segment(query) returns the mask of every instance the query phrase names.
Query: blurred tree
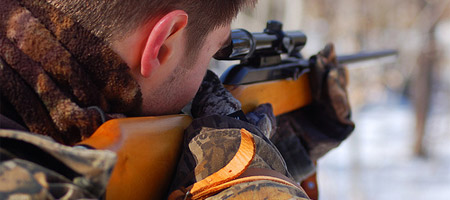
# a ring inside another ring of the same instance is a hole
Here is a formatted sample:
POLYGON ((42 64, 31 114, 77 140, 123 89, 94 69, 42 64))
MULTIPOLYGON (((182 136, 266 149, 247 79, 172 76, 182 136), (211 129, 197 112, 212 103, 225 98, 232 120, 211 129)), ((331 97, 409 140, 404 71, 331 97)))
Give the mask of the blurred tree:
POLYGON ((416 114, 416 133, 414 149, 414 153, 421 156, 425 156, 425 149, 423 143, 426 130, 427 119, 430 109, 430 104, 432 96, 432 87, 433 83, 439 81, 437 76, 434 76, 438 70, 438 66, 440 59, 438 47, 438 42, 436 39, 436 29, 442 19, 446 16, 445 13, 449 4, 448 1, 436 1, 418 0, 418 4, 422 7, 421 16, 417 25, 424 34, 422 41, 422 46, 420 55, 417 60, 418 68, 415 79, 414 91, 415 93, 414 98, 414 102, 416 114))

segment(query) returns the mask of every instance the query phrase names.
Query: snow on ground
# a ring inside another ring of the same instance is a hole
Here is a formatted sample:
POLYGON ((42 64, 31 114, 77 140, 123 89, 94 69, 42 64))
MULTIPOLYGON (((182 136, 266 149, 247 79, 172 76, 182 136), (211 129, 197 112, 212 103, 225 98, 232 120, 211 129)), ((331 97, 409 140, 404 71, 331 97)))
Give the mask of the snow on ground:
POLYGON ((408 101, 390 100, 390 101, 365 107, 353 115, 357 127, 352 135, 336 149, 330 152, 319 161, 318 172, 318 177, 321 200, 336 200, 340 199, 351 200, 362 200, 419 199, 450 200, 450 132, 450 116, 447 102, 441 106, 432 108, 431 115, 427 127, 427 131, 425 138, 425 144, 427 152, 427 157, 417 157, 413 156, 414 130, 414 114, 408 101))

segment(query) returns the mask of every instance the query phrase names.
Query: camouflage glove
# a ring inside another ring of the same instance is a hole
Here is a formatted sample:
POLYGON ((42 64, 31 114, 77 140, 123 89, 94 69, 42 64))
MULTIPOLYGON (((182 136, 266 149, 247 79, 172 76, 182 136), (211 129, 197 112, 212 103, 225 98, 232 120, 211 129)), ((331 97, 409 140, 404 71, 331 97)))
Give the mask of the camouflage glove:
POLYGON ((253 111, 244 116, 241 112, 241 103, 231 95, 229 91, 225 89, 217 76, 212 71, 208 70, 200 87, 193 101, 191 109, 191 113, 194 118, 204 117, 213 115, 228 116, 242 120, 258 127, 268 139, 274 134, 276 127, 276 120, 272 110, 272 106, 269 104, 264 104, 259 106, 253 111))
POLYGON ((212 71, 208 70, 198 91, 192 102, 191 113, 194 118, 204 117, 214 115, 226 116, 235 112, 241 110, 241 106, 240 102, 236 99, 224 88, 216 74, 212 71))
POLYGON ((263 131, 264 135, 268 138, 270 138, 275 134, 276 130, 276 119, 273 113, 272 105, 268 103, 267 104, 263 104, 258 106, 255 110, 246 114, 246 117, 249 122, 250 123, 256 126, 261 130, 263 131))
POLYGON ((338 65, 333 45, 329 44, 320 52, 317 55, 310 58, 311 67, 311 71, 309 75, 310 81, 312 100, 311 104, 300 109, 277 117, 277 123, 279 126, 275 135, 271 138, 272 142, 276 145, 286 161, 289 170, 297 181, 301 181, 308 176, 314 171, 314 161, 321 157, 326 153, 337 146, 346 138, 350 135, 354 128, 354 124, 351 120, 351 111, 347 96, 346 85, 347 87, 347 78, 345 68, 338 65))
POLYGON ((344 124, 353 125, 353 123, 350 119, 351 111, 346 89, 348 82, 347 72, 345 66, 339 66, 336 59, 336 55, 333 44, 328 44, 325 48, 316 55, 311 58, 312 63, 310 77, 310 84, 313 101, 315 103, 324 105, 328 109, 327 112, 334 117, 336 117, 338 121, 344 124))

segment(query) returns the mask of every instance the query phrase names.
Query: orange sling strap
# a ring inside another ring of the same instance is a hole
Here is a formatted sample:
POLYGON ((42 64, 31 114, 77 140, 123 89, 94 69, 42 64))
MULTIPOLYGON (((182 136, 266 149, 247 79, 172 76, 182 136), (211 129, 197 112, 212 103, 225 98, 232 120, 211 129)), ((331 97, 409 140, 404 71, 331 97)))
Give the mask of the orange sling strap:
POLYGON ((286 177, 272 170, 262 169, 253 169, 259 171, 251 173, 252 170, 247 171, 248 168, 255 155, 255 146, 254 139, 251 133, 244 129, 240 129, 241 137, 241 143, 237 152, 230 162, 223 168, 202 180, 192 185, 185 189, 183 188, 177 190, 171 193, 169 197, 170 200, 181 199, 204 199, 234 185, 242 183, 260 180, 268 180, 302 189, 299 186, 292 182, 286 177))

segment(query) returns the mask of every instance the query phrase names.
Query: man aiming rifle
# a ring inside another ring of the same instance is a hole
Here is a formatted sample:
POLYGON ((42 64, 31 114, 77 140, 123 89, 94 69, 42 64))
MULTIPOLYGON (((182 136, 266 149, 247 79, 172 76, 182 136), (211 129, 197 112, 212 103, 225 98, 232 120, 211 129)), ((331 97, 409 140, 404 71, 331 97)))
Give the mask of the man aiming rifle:
MULTIPOLYGON (((168 197, 174 199, 195 198, 291 198, 308 199, 307 195, 292 179, 281 154, 268 138, 280 137, 284 142, 288 137, 274 135, 276 124, 269 105, 264 105, 247 114, 248 122, 240 113, 240 103, 225 90, 214 74, 206 72, 209 61, 214 54, 229 42, 230 22, 243 7, 255 5, 254 0, 208 1, 150 0, 146 1, 89 1, 83 0, 63 1, 1 0, 0 5, 0 88, 1 102, 0 118, 1 136, 0 199, 14 198, 50 199, 59 198, 103 198, 135 198, 168 197), (114 177, 133 171, 133 165, 125 165, 134 158, 152 163, 158 163, 143 156, 141 149, 133 149, 134 154, 123 153, 120 149, 127 134, 120 135, 119 139, 110 143, 105 139, 96 140, 94 132, 106 121, 120 118, 176 114, 192 100, 192 115, 194 119, 185 131, 179 163, 171 167, 176 170, 170 189, 166 188, 155 195, 138 189, 136 186, 147 187, 139 178, 152 170, 138 172, 134 182, 121 184, 113 181, 114 177), (121 190, 131 185, 131 189, 121 190), (111 182, 107 185, 112 172, 111 182)), ((296 119, 292 123, 309 129, 317 124, 303 126, 295 121, 310 116, 314 119, 334 113, 332 117, 324 119, 330 123, 343 123, 350 128, 333 141, 333 148, 354 128, 349 118, 349 107, 337 108, 328 93, 329 84, 319 84, 319 94, 313 93, 313 106, 301 111, 307 114, 292 113, 290 119, 296 119)), ((329 147, 320 146, 321 137, 308 141, 290 131, 288 136, 296 139, 298 148, 306 146, 302 152, 307 160, 312 155, 322 155, 329 147), (312 154, 316 145, 320 150, 319 154, 312 154)), ((318 64, 325 66, 327 73, 318 72, 319 79, 312 79, 321 83, 334 73, 332 48, 317 56, 318 64)), ((337 90, 345 97, 345 85, 342 81, 337 90)), ((303 133, 312 134, 323 129, 313 129, 303 133)), ((333 80, 342 78, 343 73, 337 73, 333 80)))

